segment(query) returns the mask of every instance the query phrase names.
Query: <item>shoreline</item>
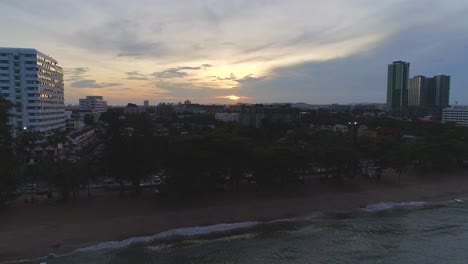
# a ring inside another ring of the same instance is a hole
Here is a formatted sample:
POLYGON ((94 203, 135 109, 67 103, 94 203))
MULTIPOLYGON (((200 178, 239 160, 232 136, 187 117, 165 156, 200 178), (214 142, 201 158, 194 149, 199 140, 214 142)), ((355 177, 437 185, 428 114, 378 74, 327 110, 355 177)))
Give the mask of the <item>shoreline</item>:
POLYGON ((289 193, 276 195, 260 193, 234 194, 222 198, 195 202, 189 201, 174 208, 163 204, 155 198, 144 197, 139 199, 118 199, 114 193, 95 197, 91 200, 86 200, 57 205, 27 204, 17 201, 17 206, 0 214, 0 262, 15 261, 40 258, 53 252, 59 255, 71 253, 75 250, 113 241, 119 242, 131 238, 156 236, 161 233, 183 228, 205 227, 223 223, 229 224, 247 222, 268 222, 291 218, 304 218, 316 212, 328 212, 358 209, 368 205, 389 202, 397 203, 411 201, 438 202, 468 196, 468 178, 465 171, 458 171, 449 175, 438 174, 441 178, 426 177, 421 180, 420 176, 407 174, 403 185, 396 186, 393 175, 385 175, 383 182, 370 182, 363 179, 355 180, 344 186, 333 186, 315 183, 307 184, 303 189, 293 194, 289 193), (51 246, 56 240, 64 243, 60 249, 54 250, 51 246))

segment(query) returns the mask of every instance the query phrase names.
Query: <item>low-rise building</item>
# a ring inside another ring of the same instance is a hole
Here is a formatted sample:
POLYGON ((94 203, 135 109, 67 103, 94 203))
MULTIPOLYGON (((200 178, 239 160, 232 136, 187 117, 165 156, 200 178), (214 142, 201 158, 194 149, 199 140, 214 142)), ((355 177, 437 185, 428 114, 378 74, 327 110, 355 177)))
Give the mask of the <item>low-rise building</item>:
POLYGON ((226 122, 239 122, 239 113, 215 113, 215 118, 217 121, 226 122))
POLYGON ((83 117, 79 114, 79 110, 65 110, 66 124, 66 129, 69 130, 74 130, 81 129, 85 127, 84 117, 83 117))
POLYGON ((290 123, 299 119, 300 117, 299 110, 291 107, 291 104, 271 104, 265 105, 261 104, 249 105, 246 104, 241 107, 239 118, 239 121, 242 126, 248 126, 258 128, 262 127, 266 122, 275 122, 290 123))
POLYGON ((79 99, 79 106, 80 110, 91 110, 92 113, 94 117, 95 122, 98 121, 101 114, 107 111, 107 101, 104 100, 102 96, 85 96, 87 97, 83 99, 79 99))
POLYGON ((452 107, 448 107, 443 109, 442 112, 442 122, 453 122, 460 126, 468 127, 468 106, 454 106, 452 107))
POLYGON ((25 162, 29 164, 35 164, 45 159, 52 159, 56 160, 61 158, 64 150, 63 145, 62 143, 57 143, 57 145, 48 144, 44 142, 45 143, 39 143, 34 145, 29 148, 26 148, 25 150, 27 154, 25 158, 25 162))
POLYGON ((82 146, 88 144, 95 136, 95 132, 94 128, 89 127, 78 131, 75 131, 67 135, 68 143, 73 146, 82 146))
POLYGON ((124 113, 127 114, 137 114, 146 113, 148 110, 148 108, 143 106, 137 106, 139 105, 129 103, 124 109, 124 113))
POLYGON ((333 131, 336 133, 340 133, 344 134, 348 133, 348 126, 339 124, 337 124, 333 126, 333 131))

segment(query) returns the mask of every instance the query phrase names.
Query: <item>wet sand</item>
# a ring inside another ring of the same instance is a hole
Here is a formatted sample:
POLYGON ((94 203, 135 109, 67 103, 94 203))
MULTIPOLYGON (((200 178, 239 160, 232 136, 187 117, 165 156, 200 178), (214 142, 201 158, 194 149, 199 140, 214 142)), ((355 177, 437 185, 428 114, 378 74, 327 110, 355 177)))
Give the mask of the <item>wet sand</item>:
POLYGON ((149 235, 176 228, 248 221, 268 221, 277 219, 306 216, 318 211, 347 210, 362 207, 370 204, 383 202, 422 201, 442 201, 460 197, 468 196, 468 170, 448 173, 417 174, 409 173, 402 175, 400 185, 397 176, 390 172, 386 173, 380 182, 359 178, 340 185, 315 181, 280 192, 247 192, 223 194, 197 200, 190 199, 170 204, 148 191, 142 197, 132 198, 129 194, 126 199, 121 199, 116 192, 95 195, 91 199, 81 198, 75 202, 60 203, 52 205, 43 203, 29 204, 20 199, 14 202, 10 208, 0 212, 0 262, 28 259, 44 256, 52 252, 59 254, 70 252, 78 248, 113 240, 121 240, 131 237, 149 235), (61 244, 60 248, 55 249, 51 246, 58 240, 61 244))

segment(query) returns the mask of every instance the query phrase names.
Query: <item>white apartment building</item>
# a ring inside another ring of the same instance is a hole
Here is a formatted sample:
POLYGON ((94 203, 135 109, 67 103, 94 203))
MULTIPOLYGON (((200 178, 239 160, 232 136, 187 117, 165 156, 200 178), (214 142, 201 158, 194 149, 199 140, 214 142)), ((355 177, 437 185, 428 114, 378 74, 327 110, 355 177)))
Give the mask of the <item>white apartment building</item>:
POLYGON ((455 106, 451 107, 443 108, 442 113, 442 122, 454 122, 459 126, 461 126, 468 127, 468 106, 455 106))
POLYGON ((10 121, 14 129, 14 136, 17 136, 18 131, 25 129, 41 132, 48 132, 52 130, 65 128, 65 117, 63 71, 55 59, 34 49, 16 48, 0 48, 0 93, 2 97, 12 102, 15 105, 11 112, 12 116, 10 121))
POLYGON ((240 117, 239 113, 215 113, 215 119, 222 122, 239 122, 240 117))
POLYGON ((79 99, 79 106, 81 110, 91 110, 98 115, 107 111, 107 101, 104 100, 102 96, 85 96, 87 97, 83 99, 79 99))

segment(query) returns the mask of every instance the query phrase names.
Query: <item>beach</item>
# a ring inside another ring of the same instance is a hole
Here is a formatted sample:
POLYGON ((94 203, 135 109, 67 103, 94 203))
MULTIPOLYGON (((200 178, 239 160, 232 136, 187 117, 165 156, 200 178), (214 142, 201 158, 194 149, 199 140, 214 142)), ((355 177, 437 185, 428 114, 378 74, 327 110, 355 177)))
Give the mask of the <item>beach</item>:
POLYGON ((393 172, 386 172, 381 182, 373 181, 360 177, 342 184, 322 183, 315 181, 281 192, 247 192, 218 195, 197 200, 191 199, 170 204, 149 192, 138 198, 134 198, 129 195, 124 199, 119 198, 118 192, 107 193, 64 203, 50 204, 41 203, 35 204, 26 203, 22 200, 15 201, 9 209, 0 212, 0 262, 37 258, 52 253, 62 254, 81 248, 108 241, 121 240, 133 237, 152 235, 168 230, 178 228, 211 225, 221 223, 235 223, 247 221, 258 221, 263 222, 279 219, 308 216, 316 212, 349 210, 383 202, 428 201, 443 201, 468 195, 468 171, 460 170, 449 173, 407 173, 401 176, 401 183, 398 185, 398 178, 393 172), (57 250, 51 246, 58 241, 60 246, 57 250))

